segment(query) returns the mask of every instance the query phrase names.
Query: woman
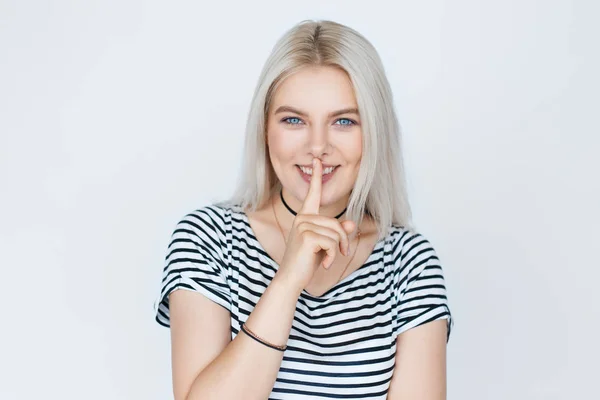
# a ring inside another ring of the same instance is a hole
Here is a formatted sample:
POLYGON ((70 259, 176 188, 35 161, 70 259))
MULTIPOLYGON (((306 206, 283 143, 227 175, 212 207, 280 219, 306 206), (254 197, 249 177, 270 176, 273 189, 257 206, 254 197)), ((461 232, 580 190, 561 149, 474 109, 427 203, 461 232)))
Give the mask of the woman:
POLYGON ((166 259, 160 295, 155 304, 156 321, 171 329, 173 382, 175 399, 295 399, 347 397, 366 399, 444 399, 446 395, 446 346, 453 323, 448 305, 442 269, 431 243, 411 227, 400 147, 400 135, 390 88, 378 55, 370 43, 356 31, 332 21, 303 21, 292 28, 277 42, 261 74, 248 118, 242 178, 234 196, 228 201, 207 205, 184 216, 175 228, 166 259))

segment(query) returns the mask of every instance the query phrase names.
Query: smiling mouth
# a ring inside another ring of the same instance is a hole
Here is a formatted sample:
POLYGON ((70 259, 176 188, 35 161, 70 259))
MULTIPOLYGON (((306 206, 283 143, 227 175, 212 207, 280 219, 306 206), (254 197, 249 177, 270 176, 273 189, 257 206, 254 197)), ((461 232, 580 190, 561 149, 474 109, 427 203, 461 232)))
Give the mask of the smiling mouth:
MULTIPOLYGON (((322 176, 322 182, 323 184, 327 182, 335 176, 338 169, 339 169, 339 165, 335 167, 334 167, 332 171, 330 173, 324 174, 322 176)), ((309 173, 304 172, 300 166, 296 165, 296 167, 301 176, 303 180, 309 183, 311 182, 312 178, 312 174, 307 174, 309 173)))
MULTIPOLYGON (((323 176, 328 175, 332 173, 337 169, 338 169, 339 165, 335 165, 337 166, 332 166, 325 168, 322 169, 322 172, 323 176), (327 171, 329 172, 324 172, 327 171)), ((298 165, 295 166, 306 175, 312 176, 312 167, 305 167, 298 165)))

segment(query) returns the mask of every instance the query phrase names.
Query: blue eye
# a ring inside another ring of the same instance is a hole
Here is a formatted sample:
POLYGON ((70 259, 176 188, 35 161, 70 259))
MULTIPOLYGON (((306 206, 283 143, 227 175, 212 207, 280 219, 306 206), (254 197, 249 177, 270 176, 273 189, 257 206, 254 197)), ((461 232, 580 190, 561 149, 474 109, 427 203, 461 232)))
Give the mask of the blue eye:
POLYGON ((341 118, 336 121, 337 122, 344 121, 348 121, 348 123, 343 123, 339 125, 346 126, 350 126, 356 124, 355 121, 351 120, 347 118, 341 118))
MULTIPOLYGON (((300 124, 302 120, 300 118, 296 117, 286 117, 281 120, 281 122, 283 122, 288 125, 298 125, 300 124)), ((336 124, 345 127, 349 126, 356 125, 356 122, 350 119, 346 118, 341 118, 337 120, 336 119, 336 124), (337 124, 337 122, 341 122, 339 121, 344 121, 343 123, 337 124)))
POLYGON ((289 120, 293 120, 302 121, 299 118, 295 117, 289 117, 282 119, 282 122, 284 122, 289 125, 297 125, 297 123, 293 122, 289 122, 289 120))

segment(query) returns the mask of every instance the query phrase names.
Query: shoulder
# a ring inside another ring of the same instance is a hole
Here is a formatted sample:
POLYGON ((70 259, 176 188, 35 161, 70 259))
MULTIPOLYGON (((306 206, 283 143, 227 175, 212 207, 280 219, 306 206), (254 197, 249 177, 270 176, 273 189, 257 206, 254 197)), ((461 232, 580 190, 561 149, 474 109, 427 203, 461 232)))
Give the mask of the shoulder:
POLYGON ((417 267, 423 263, 430 262, 438 259, 436 251, 432 243, 426 235, 413 228, 409 228, 397 225, 393 225, 390 229, 388 236, 391 246, 391 250, 395 264, 400 267, 410 266, 412 268, 417 267))
POLYGON ((188 212, 178 219, 178 227, 187 227, 195 233, 199 233, 198 230, 202 231, 209 230, 214 232, 218 231, 223 232, 230 219, 231 212, 231 208, 223 205, 213 204, 209 204, 195 209, 188 212))
POLYGON ((193 246, 221 253, 226 253, 228 249, 228 244, 231 233, 231 209, 226 206, 215 204, 208 204, 192 210, 186 213, 178 219, 172 235, 171 247, 193 246))
POLYGON ((392 249, 394 258, 392 279, 395 302, 396 317, 394 321, 394 331, 396 336, 407 330, 440 318, 448 318, 448 327, 446 341, 448 341, 453 322, 449 307, 443 268, 434 246, 427 236, 413 228, 409 229, 395 227, 393 235, 392 249))

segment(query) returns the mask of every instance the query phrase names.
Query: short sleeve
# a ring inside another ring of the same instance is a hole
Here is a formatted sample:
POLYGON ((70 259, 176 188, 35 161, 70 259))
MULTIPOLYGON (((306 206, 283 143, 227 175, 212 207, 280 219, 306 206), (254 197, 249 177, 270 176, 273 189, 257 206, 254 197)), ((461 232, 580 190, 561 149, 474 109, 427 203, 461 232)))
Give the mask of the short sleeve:
POLYGON ((218 207, 212 206, 207 206, 184 216, 177 224, 171 236, 164 262, 159 296, 154 303, 155 319, 159 324, 170 328, 169 296, 173 291, 180 289, 198 292, 231 312, 231 292, 228 283, 228 270, 226 262, 226 242, 223 216, 218 207))
POLYGON ((395 246, 397 256, 394 263, 394 321, 393 325, 394 337, 408 330, 429 322, 440 319, 447 319, 447 343, 454 324, 453 318, 449 307, 444 275, 440 262, 435 250, 429 241, 421 234, 414 232, 406 232, 399 239, 395 246))

